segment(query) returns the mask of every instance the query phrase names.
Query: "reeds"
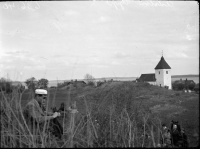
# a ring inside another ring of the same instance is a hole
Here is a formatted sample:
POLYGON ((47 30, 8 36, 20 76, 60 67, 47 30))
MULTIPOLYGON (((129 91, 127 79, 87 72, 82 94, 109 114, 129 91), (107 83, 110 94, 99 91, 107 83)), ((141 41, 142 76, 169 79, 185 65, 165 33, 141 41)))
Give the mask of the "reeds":
MULTIPOLYGON (((16 92, 10 95, 2 93, 1 99, 1 147, 17 147, 21 148, 26 147, 54 147, 58 148, 63 147, 68 147, 72 148, 77 147, 155 147, 159 140, 158 132, 160 127, 159 117, 148 112, 150 111, 143 111, 135 110, 133 114, 129 112, 126 107, 123 107, 121 112, 116 112, 116 105, 113 103, 108 109, 100 108, 98 107, 102 105, 94 105, 87 101, 87 97, 83 97, 86 113, 82 115, 77 118, 77 113, 68 113, 68 116, 64 115, 62 124, 64 128, 66 128, 69 130, 63 136, 62 140, 58 140, 47 131, 50 123, 46 121, 43 128, 39 134, 32 134, 24 118, 23 113, 23 108, 21 104, 22 93, 16 92)), ((54 95, 53 104, 56 100, 54 95)), ((47 110, 49 107, 49 102, 47 105, 47 110)), ((40 129, 36 127, 35 129, 40 129)))

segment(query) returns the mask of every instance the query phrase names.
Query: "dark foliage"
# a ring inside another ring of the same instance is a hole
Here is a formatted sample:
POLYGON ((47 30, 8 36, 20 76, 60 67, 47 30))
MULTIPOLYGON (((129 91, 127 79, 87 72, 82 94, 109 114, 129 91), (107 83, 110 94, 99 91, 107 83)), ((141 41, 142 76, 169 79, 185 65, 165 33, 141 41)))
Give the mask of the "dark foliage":
POLYGON ((194 90, 195 92, 199 92, 199 83, 195 85, 194 90))
POLYGON ((35 91, 35 90, 37 87, 37 80, 33 77, 30 78, 25 81, 25 82, 28 88, 29 89, 33 91, 35 91))
POLYGON ((37 85, 37 87, 43 89, 47 89, 49 81, 47 79, 41 78, 43 79, 38 80, 37 85))
POLYGON ((183 90, 185 88, 185 84, 181 83, 172 83, 172 88, 175 90, 183 90))
POLYGON ((11 82, 0 82, 0 93, 2 91, 8 93, 12 93, 13 88, 11 82))
POLYGON ((188 87, 188 89, 193 90, 194 90, 195 84, 189 84, 188 87))

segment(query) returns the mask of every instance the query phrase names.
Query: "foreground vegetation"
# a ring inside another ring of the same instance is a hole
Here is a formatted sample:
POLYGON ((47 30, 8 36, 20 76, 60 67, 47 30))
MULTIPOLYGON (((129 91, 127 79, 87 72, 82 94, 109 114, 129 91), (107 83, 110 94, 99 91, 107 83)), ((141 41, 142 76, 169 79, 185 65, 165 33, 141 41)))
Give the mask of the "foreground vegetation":
MULTIPOLYGON (((47 108, 50 110, 53 105, 59 106, 60 102, 65 102, 66 106, 76 103, 79 112, 74 114, 66 113, 59 119, 64 128, 64 135, 62 141, 59 141, 51 135, 47 133, 42 133, 39 135, 35 136, 30 133, 23 117, 22 112, 24 105, 28 100, 32 98, 32 93, 29 91, 25 91, 21 93, 15 91, 10 95, 6 94, 2 94, 1 99, 1 147, 156 147, 160 139, 160 130, 162 123, 166 123, 168 127, 171 119, 176 119, 180 121, 182 126, 186 129, 190 142, 190 146, 197 146, 198 142, 198 136, 193 136, 195 132, 198 134, 198 121, 194 121, 198 116, 197 110, 193 106, 191 109, 183 108, 183 104, 189 101, 190 103, 195 105, 198 94, 186 94, 179 92, 172 91, 142 83, 124 82, 111 82, 98 87, 87 86, 83 87, 79 86, 75 88, 63 89, 58 90, 56 89, 49 90, 48 104, 47 108), (186 122, 181 121, 183 114, 188 120, 190 125, 186 125, 186 122), (191 113, 193 117, 190 116, 191 113)), ((48 124, 44 126, 48 128, 48 124)))

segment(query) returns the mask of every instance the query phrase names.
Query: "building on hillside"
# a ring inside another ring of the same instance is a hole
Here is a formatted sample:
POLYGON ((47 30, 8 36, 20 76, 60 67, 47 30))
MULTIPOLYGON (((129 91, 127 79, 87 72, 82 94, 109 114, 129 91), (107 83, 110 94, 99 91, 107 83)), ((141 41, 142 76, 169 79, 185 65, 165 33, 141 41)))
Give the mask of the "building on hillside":
POLYGON ((175 80, 173 83, 173 89, 178 90, 176 89, 180 90, 180 88, 182 88, 181 91, 182 89, 186 92, 189 92, 190 94, 191 90, 196 90, 195 87, 196 87, 196 83, 192 80, 187 80, 187 77, 185 80, 179 79, 181 80, 175 80))
POLYGON ((163 56, 162 56, 159 62, 155 68, 154 67, 155 71, 155 75, 154 73, 148 74, 141 74, 140 78, 135 80, 137 81, 135 82, 147 82, 153 85, 158 85, 156 86, 164 87, 170 89, 172 89, 171 80, 171 67, 168 65, 163 56))
POLYGON ((155 68, 156 86, 157 85, 161 87, 167 87, 168 89, 172 89, 171 76, 171 67, 168 65, 163 56, 162 56, 159 62, 155 68))
POLYGON ((182 80, 182 79, 179 80, 175 80, 174 83, 179 83, 186 84, 190 85, 188 84, 194 84, 196 83, 192 80, 187 80, 187 77, 186 80, 182 80))
POLYGON ((141 74, 140 78, 135 81, 138 82, 146 82, 153 85, 157 85, 156 84, 155 74, 153 73, 149 74, 141 74))

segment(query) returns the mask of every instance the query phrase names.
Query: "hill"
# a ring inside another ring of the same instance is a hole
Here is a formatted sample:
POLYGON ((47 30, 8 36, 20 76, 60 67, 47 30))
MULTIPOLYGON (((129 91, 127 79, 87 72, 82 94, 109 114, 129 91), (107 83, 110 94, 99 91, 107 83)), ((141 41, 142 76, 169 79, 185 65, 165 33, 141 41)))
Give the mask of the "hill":
POLYGON ((88 101, 93 108, 93 112, 106 113, 110 113, 110 109, 112 109, 116 115, 120 115, 124 108, 126 109, 130 116, 134 116, 137 110, 142 111, 148 113, 156 114, 160 115, 160 120, 168 126, 170 126, 171 120, 178 120, 181 125, 181 127, 185 128, 187 135, 188 133, 189 142, 191 146, 195 146, 198 142, 195 137, 196 134, 199 134, 199 94, 191 93, 186 93, 169 90, 155 86, 149 85, 144 83, 124 82, 111 82, 103 84, 101 87, 94 88, 90 87, 80 89, 76 92, 74 92, 75 97, 71 100, 77 101, 77 106, 80 112, 85 112, 83 97, 88 101))
MULTIPOLYGON (((178 120, 182 127, 184 127, 188 136, 191 145, 195 146, 197 142, 196 141, 195 134, 199 134, 199 94, 193 93, 185 93, 166 89, 144 83, 126 82, 108 82, 99 87, 95 87, 89 86, 67 89, 61 89, 56 91, 55 89, 49 90, 49 103, 50 107, 55 106, 59 107, 61 102, 65 102, 67 107, 76 100, 78 110, 82 116, 86 114, 86 108, 85 101, 87 101, 88 105, 91 109, 92 113, 104 113, 105 115, 110 113, 111 107, 116 115, 120 115, 123 109, 127 109, 127 111, 132 117, 136 111, 136 110, 159 115, 162 122, 169 126, 172 119, 173 120, 178 120)), ((28 93, 23 94, 23 99, 25 99, 25 95, 28 99, 28 93)), ((27 102, 28 100, 21 100, 27 102)))

